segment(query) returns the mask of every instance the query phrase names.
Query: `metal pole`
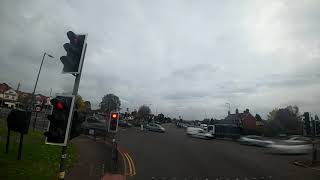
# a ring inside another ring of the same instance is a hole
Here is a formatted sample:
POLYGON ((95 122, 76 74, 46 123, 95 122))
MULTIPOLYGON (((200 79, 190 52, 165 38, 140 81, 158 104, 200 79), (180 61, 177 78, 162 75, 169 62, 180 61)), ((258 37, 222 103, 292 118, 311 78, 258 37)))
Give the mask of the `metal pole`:
POLYGON ((311 113, 310 111, 309 115, 310 121, 313 126, 312 135, 312 163, 311 161, 312 165, 315 165, 317 160, 317 151, 315 141, 316 126, 315 128, 316 124, 315 119, 312 120, 311 113))
MULTIPOLYGON (((63 180, 65 175, 65 160, 67 157, 67 151, 68 141, 66 145, 62 147, 60 163, 59 172, 59 180, 63 180)), ((75 96, 77 96, 80 82, 82 69, 83 65, 83 62, 81 67, 80 72, 79 74, 76 74, 75 83, 74 82, 73 93, 71 93, 75 96)), ((87 44, 85 44, 84 50, 83 61, 86 52, 87 44)), ((72 119, 73 115, 73 111, 72 109, 71 119, 72 119)), ((71 120, 70 126, 70 127, 72 126, 72 122, 71 120)), ((69 133, 68 135, 67 134, 69 140, 69 133)))
POLYGON ((8 129, 7 137, 6 148, 6 153, 10 152, 9 151, 10 137, 10 129, 8 129))
POLYGON ((30 109, 32 108, 35 97, 34 97, 38 81, 42 67, 46 53, 46 51, 43 55, 43 56, 40 66, 37 76, 36 80, 32 94, 31 105, 29 105, 28 110, 32 110, 30 109))
POLYGON ((24 137, 23 133, 20 133, 20 139, 18 153, 18 158, 16 159, 21 160, 22 151, 23 141, 23 135, 24 137))
POLYGON ((35 131, 35 128, 37 119, 38 111, 36 111, 35 118, 33 124, 33 131, 35 131))

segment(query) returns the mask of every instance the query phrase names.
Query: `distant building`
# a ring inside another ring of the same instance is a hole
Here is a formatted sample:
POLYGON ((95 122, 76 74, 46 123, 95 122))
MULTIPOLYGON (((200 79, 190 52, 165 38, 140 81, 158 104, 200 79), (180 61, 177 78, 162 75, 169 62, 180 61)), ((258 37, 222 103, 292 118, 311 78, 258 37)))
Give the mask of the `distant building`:
POLYGON ((15 90, 12 89, 9 85, 5 83, 1 83, 0 86, 0 105, 3 106, 11 108, 15 108, 16 107, 16 103, 18 98, 18 95, 15 90))
POLYGON ((243 113, 239 113, 238 109, 237 108, 234 114, 232 114, 229 112, 228 111, 228 115, 223 121, 222 119, 220 123, 227 124, 233 124, 238 126, 242 128, 243 134, 256 134, 257 127, 256 124, 256 119, 249 111, 249 109, 246 109, 243 113))

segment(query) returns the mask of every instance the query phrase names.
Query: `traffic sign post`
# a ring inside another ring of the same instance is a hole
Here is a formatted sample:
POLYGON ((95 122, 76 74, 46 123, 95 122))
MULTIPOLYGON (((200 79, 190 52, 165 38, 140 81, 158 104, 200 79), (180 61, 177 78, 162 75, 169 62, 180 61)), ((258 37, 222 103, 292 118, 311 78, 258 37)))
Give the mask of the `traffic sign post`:
POLYGON ((6 152, 7 154, 9 150, 10 132, 11 131, 19 132, 20 134, 20 139, 18 153, 18 160, 21 160, 22 152, 23 140, 24 134, 27 134, 28 132, 31 116, 31 112, 22 110, 18 110, 16 109, 11 111, 7 118, 7 126, 8 132, 7 137, 6 148, 6 152))
POLYGON ((109 121, 108 132, 112 133, 112 140, 111 157, 111 168, 113 172, 116 172, 117 170, 118 152, 117 149, 117 143, 115 138, 115 134, 118 130, 118 124, 120 113, 118 112, 111 112, 109 117, 109 121))

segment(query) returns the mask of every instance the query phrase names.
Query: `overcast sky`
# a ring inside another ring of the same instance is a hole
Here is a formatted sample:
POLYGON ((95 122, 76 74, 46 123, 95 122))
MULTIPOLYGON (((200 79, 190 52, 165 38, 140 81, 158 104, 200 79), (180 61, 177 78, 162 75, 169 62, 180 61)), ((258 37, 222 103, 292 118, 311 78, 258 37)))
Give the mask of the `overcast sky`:
POLYGON ((46 58, 39 81, 37 92, 48 96, 51 87, 54 93, 71 92, 74 79, 72 75, 61 74, 63 66, 59 58, 65 54, 63 44, 67 42, 66 32, 72 30, 76 33, 88 33, 88 45, 79 92, 84 99, 90 101, 96 109, 104 94, 113 93, 120 97, 123 108, 137 109, 142 104, 150 104, 153 112, 168 114, 172 117, 176 117, 180 114, 186 119, 201 119, 205 117, 223 118, 227 113, 228 107, 227 102, 231 104, 231 110, 249 108, 252 114, 260 113, 265 119, 267 113, 274 108, 297 104, 301 112, 308 111, 320 114, 320 86, 319 82, 320 72, 320 4, 320 0, 256 1, 219 1, 210 0, 206 1, 168 0, 155 1, 111 0, 91 1, 79 0, 59 1, 31 0, 25 1, 1 0, 0 8, 0 82, 6 82, 15 88, 20 80, 22 90, 31 92, 44 51, 52 55, 55 59, 46 58))

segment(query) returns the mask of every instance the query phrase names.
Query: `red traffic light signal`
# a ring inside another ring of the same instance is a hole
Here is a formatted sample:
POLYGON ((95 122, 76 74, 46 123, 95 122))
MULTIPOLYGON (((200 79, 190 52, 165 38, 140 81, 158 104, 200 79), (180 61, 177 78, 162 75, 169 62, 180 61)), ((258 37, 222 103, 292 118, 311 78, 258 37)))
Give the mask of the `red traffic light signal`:
POLYGON ((50 122, 48 129, 49 130, 43 134, 46 136, 46 144, 57 145, 63 146, 67 144, 71 121, 73 108, 75 99, 76 98, 72 95, 68 96, 58 96, 50 101, 53 107, 51 111, 51 114, 47 116, 47 118, 50 122))
POLYGON ((117 132, 118 128, 118 124, 119 114, 118 112, 114 112, 110 113, 109 125, 108 130, 110 132, 115 132, 113 133, 117 132))
POLYGON ((118 117, 118 113, 111 113, 111 118, 113 119, 117 119, 118 117))
POLYGON ((63 109, 63 105, 61 101, 58 101, 56 106, 57 108, 58 109, 62 110, 63 109))
POLYGON ((51 100, 50 101, 51 105, 55 108, 59 110, 63 110, 65 106, 64 107, 65 101, 64 103, 61 99, 55 98, 51 100))

